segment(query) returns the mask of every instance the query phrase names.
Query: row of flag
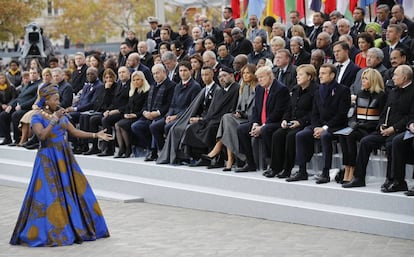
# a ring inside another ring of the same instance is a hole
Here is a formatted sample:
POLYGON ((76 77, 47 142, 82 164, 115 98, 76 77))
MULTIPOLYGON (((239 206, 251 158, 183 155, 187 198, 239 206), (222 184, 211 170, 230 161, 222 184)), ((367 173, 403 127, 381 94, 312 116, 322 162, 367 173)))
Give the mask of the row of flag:
MULTIPOLYGON (((376 4, 377 0, 231 0, 231 3, 233 11, 233 15, 235 18, 242 17, 246 18, 251 15, 255 15, 260 18, 263 15, 268 16, 272 16, 276 18, 280 18, 283 22, 286 22, 289 12, 296 9, 300 14, 301 18, 306 16, 307 10, 322 11, 328 14, 336 9, 347 17, 352 17, 352 12, 356 6, 365 7, 376 4)), ((414 0, 397 0, 396 2, 403 4, 412 4, 414 0)))

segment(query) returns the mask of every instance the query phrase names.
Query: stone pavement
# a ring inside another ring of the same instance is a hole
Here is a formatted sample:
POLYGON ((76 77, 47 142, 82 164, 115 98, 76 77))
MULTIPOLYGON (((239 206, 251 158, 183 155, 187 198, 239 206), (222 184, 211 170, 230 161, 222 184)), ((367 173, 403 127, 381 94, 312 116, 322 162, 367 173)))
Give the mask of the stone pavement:
POLYGON ((203 211, 193 210, 142 203, 125 203, 101 200, 100 203, 111 234, 110 238, 65 247, 43 248, 31 248, 20 246, 12 246, 8 244, 25 191, 24 189, 0 186, 0 257, 22 257, 26 256, 37 257, 149 257, 202 257, 206 256, 223 257, 276 257, 347 256, 351 257, 370 256, 380 257, 391 256, 414 256, 414 242, 410 240, 405 240, 345 231, 278 222, 203 211))

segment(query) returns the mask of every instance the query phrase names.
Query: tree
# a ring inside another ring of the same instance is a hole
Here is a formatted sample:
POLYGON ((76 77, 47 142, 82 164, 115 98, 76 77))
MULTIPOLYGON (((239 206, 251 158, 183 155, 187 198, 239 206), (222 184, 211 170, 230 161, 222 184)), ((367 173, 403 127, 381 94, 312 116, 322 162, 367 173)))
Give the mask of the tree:
POLYGON ((24 35, 24 29, 27 24, 29 24, 32 19, 36 18, 38 14, 44 7, 44 1, 42 0, 18 1, 0 0, 0 41, 7 41, 12 40, 14 43, 19 37, 24 35))

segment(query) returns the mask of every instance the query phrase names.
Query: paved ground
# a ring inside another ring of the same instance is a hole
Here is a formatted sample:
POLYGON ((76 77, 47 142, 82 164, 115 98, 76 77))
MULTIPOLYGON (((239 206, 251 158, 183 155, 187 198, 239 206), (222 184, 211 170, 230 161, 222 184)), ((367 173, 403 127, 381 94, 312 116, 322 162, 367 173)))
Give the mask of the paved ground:
POLYGON ((414 241, 322 228, 277 222, 245 217, 142 203, 126 203, 106 201, 100 201, 111 234, 110 238, 71 246, 50 248, 31 248, 20 246, 12 246, 8 244, 25 191, 23 189, 0 186, 0 257, 30 256, 35 257, 59 257, 63 256, 74 257, 173 257, 202 257, 206 256, 225 257, 277 257, 287 256, 291 257, 332 256, 347 256, 351 257, 370 256, 380 257, 384 256, 414 256, 414 241))

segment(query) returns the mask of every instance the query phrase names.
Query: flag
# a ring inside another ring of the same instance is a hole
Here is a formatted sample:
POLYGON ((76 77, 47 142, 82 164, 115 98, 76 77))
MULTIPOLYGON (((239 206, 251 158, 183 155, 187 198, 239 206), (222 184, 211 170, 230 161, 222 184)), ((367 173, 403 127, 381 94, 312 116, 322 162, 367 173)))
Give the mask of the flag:
POLYGON ((360 2, 359 6, 361 7, 365 7, 370 5, 376 2, 375 0, 360 0, 360 2))
POLYGON ((349 1, 350 3, 349 7, 351 14, 352 14, 356 6, 358 6, 358 1, 360 0, 351 0, 349 1))
POLYGON ((248 5, 248 16, 255 15, 257 16, 258 20, 260 20, 263 10, 265 6, 264 0, 249 0, 248 5))
MULTIPOLYGON (((336 0, 324 0, 324 2, 325 6, 324 11, 326 14, 330 14, 331 12, 336 10, 337 6, 335 5, 337 5, 336 0)), ((343 0, 338 0, 341 1, 345 1, 343 0)))
POLYGON ((233 19, 236 19, 240 17, 240 1, 238 0, 231 0, 232 16, 233 19))
MULTIPOLYGON (((282 22, 286 22, 286 15, 285 0, 273 0, 273 6, 272 10, 275 15, 281 18, 282 22)), ((268 0, 268 1, 272 1, 272 0, 268 0)))
POLYGON ((349 5, 350 1, 339 0, 337 4, 337 11, 338 11, 346 17, 347 19, 352 20, 352 14, 349 8, 349 5))
POLYGON ((309 8, 312 10, 317 12, 320 11, 321 7, 321 0, 311 0, 309 8))
POLYGON ((299 14, 300 18, 303 18, 305 13, 304 2, 306 1, 302 0, 286 0, 286 6, 285 4, 286 14, 289 14, 289 12, 294 11, 298 11, 300 15, 299 14))

